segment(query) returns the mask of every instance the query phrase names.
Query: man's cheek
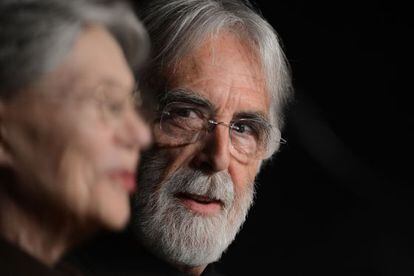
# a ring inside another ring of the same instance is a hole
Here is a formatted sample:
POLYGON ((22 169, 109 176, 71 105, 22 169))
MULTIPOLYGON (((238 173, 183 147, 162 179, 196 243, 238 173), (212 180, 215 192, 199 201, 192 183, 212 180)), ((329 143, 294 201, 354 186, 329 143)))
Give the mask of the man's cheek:
POLYGON ((257 171, 256 167, 254 166, 230 166, 228 170, 233 182, 235 186, 244 186, 248 183, 251 183, 254 179, 256 175, 257 171))
POLYGON ((162 164, 163 170, 161 173, 160 178, 161 181, 167 179, 173 175, 176 171, 183 167, 188 166, 190 155, 186 153, 186 147, 182 148, 157 149, 153 152, 159 160, 162 160, 162 164))

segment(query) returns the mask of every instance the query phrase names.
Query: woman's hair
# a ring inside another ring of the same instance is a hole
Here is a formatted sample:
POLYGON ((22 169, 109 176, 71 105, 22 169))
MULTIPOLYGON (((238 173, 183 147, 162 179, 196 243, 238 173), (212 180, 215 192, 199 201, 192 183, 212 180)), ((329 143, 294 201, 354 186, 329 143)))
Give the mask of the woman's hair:
POLYGON ((95 24, 100 24, 107 28, 120 45, 129 64, 134 69, 143 62, 149 51, 149 41, 145 30, 126 2, 114 1, 77 0, 0 0, 0 98, 9 97, 21 88, 31 83, 46 73, 56 68, 71 49, 78 35, 86 25, 95 24))

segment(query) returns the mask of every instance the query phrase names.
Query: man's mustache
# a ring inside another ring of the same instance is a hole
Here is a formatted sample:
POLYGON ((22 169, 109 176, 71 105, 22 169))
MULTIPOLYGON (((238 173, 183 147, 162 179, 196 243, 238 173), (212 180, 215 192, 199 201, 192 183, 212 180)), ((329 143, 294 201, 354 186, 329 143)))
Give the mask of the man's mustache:
POLYGON ((206 197, 212 200, 218 200, 222 202, 224 209, 228 209, 233 205, 234 197, 234 193, 233 184, 230 175, 226 172, 221 172, 211 175, 207 175, 200 171, 187 168, 181 168, 170 177, 165 184, 165 187, 168 194, 172 195, 183 194, 183 193, 206 197))

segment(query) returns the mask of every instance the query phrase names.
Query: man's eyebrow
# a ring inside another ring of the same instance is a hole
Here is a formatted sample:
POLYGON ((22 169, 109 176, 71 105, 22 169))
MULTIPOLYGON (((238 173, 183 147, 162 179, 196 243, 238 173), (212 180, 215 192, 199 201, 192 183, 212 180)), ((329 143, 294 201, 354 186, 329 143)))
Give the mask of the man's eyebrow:
POLYGON ((238 112, 233 116, 235 120, 236 119, 252 119, 267 126, 271 126, 270 122, 267 115, 262 112, 258 111, 241 111, 243 112, 238 112))
POLYGON ((160 101, 161 106, 164 106, 169 103, 174 102, 182 102, 187 103, 194 104, 198 106, 206 108, 210 110, 214 110, 214 106, 209 100, 193 91, 188 89, 181 88, 177 89, 171 90, 165 93, 165 94, 160 101))
MULTIPOLYGON (((215 111, 215 106, 207 99, 201 95, 189 89, 180 88, 178 89, 174 89, 166 92, 160 102, 161 107, 169 103, 174 102, 181 102, 193 104, 206 108, 212 111, 215 111)), ((258 122, 263 124, 265 126, 271 126, 268 116, 264 113, 259 111, 242 111, 234 114, 233 117, 235 119, 252 119, 258 122)))

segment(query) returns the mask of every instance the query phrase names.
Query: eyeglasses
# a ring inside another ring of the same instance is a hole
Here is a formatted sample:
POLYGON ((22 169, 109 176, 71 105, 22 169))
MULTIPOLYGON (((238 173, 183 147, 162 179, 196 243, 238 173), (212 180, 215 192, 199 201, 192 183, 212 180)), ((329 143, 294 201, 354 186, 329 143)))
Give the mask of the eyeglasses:
POLYGON ((20 97, 17 101, 28 101, 33 104, 41 104, 52 105, 56 108, 63 109, 73 112, 79 113, 83 110, 96 111, 105 123, 112 123, 119 124, 128 112, 140 114, 142 102, 141 95, 136 84, 132 91, 121 85, 110 83, 103 83, 97 86, 88 88, 79 88, 72 90, 68 90, 56 91, 54 87, 42 86, 42 89, 34 90, 33 93, 26 93, 24 97, 20 97))
POLYGON ((138 113, 138 110, 141 106, 142 102, 141 98, 140 93, 136 88, 132 93, 124 90, 120 87, 111 85, 113 86, 102 86, 97 89, 94 95, 93 100, 95 101, 103 115, 109 120, 112 119, 112 120, 121 118, 128 110, 133 110, 138 113))
POLYGON ((256 158, 265 153, 268 147, 270 138, 272 131, 272 126, 263 119, 249 118, 242 118, 234 120, 229 123, 219 122, 211 118, 210 113, 207 109, 193 104, 178 102, 173 102, 166 105, 161 112, 160 121, 160 131, 158 139, 162 143, 173 146, 176 146, 194 143, 204 138, 207 134, 212 132, 217 126, 226 126, 229 130, 229 135, 232 147, 233 148, 232 155, 242 162, 246 162, 251 158, 256 158))

